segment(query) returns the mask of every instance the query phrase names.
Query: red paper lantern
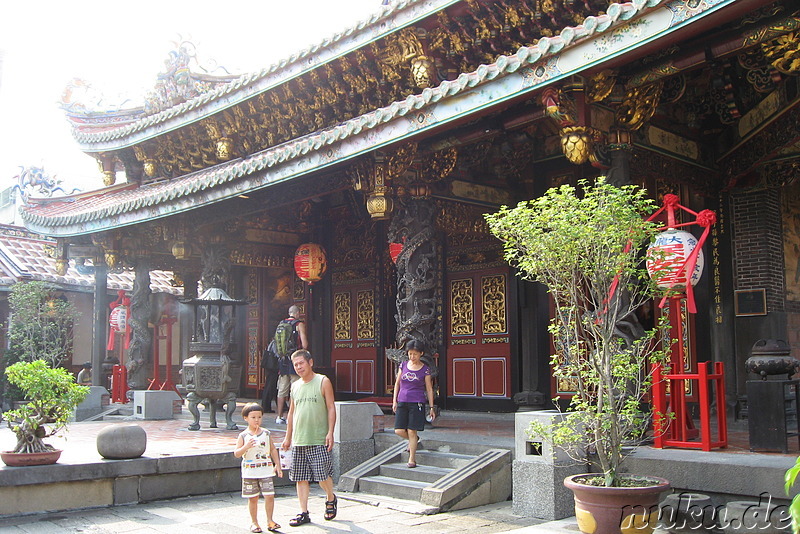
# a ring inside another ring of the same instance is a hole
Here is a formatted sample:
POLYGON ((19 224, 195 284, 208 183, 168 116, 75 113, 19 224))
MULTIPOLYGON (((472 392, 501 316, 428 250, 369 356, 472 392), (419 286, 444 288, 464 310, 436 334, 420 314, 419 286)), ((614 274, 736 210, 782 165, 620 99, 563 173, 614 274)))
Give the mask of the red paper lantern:
POLYGON ((311 285, 320 280, 325 273, 327 268, 326 255, 324 248, 320 245, 313 243, 307 243, 299 246, 295 252, 294 261, 295 272, 300 279, 307 282, 311 285))
POLYGON ((389 251, 391 259, 396 265, 397 260, 403 249, 404 245, 403 243, 389 243, 389 251))

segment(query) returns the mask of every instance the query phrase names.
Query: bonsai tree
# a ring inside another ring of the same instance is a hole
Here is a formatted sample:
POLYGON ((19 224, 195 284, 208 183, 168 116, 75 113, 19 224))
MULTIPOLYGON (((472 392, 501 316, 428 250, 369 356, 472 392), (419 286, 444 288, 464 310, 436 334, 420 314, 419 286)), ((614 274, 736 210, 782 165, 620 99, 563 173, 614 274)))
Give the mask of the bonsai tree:
POLYGON ((89 387, 76 384, 71 374, 62 368, 52 368, 43 360, 35 360, 31 362, 18 362, 8 367, 5 372, 9 382, 21 389, 29 402, 16 409, 5 412, 5 417, 11 430, 16 434, 17 442, 13 452, 18 453, 35 453, 55 450, 52 446, 44 443, 43 439, 56 434, 66 427, 72 415, 72 411, 88 395, 89 387))
POLYGON ((486 216, 491 232, 503 241, 506 260, 519 269, 522 278, 542 283, 552 297, 554 312, 550 327, 555 353, 550 360, 557 380, 571 384, 574 392, 560 422, 548 427, 532 424, 531 432, 550 440, 577 460, 587 461, 590 452, 595 453, 603 479, 598 485, 615 486, 623 485, 619 470, 625 446, 642 442, 650 423, 650 413, 643 401, 650 384, 647 362, 666 360, 659 338, 665 333, 664 323, 645 331, 635 313, 658 292, 656 284, 648 275, 644 263, 643 249, 656 234, 656 224, 644 220, 655 208, 643 189, 636 186, 615 187, 600 177, 593 183, 580 181, 580 191, 568 185, 548 190, 543 196, 486 216))

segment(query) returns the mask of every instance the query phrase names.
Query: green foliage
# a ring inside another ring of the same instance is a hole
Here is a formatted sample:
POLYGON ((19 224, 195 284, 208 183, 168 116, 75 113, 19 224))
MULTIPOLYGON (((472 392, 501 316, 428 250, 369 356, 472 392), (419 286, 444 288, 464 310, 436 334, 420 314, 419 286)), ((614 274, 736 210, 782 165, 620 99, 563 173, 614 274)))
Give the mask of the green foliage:
POLYGON ((9 382, 22 390, 28 402, 16 409, 4 413, 10 427, 17 437, 17 444, 13 452, 41 452, 52 450, 51 446, 44 444, 42 440, 57 433, 67 426, 74 408, 84 400, 89 391, 89 387, 76 384, 71 374, 63 368, 51 368, 43 359, 30 362, 18 362, 8 367, 5 372, 9 382))
POLYGON ((9 329, 9 342, 11 350, 23 361, 45 360, 53 367, 57 367, 69 356, 73 339, 73 325, 81 315, 69 301, 53 297, 55 287, 45 282, 37 281, 15 283, 11 288, 9 299, 11 315, 9 329))
POLYGON ((533 426, 532 433, 551 439, 554 445, 567 451, 577 460, 586 460, 588 451, 595 451, 607 486, 618 485, 618 471, 625 444, 641 442, 650 423, 651 412, 642 404, 650 385, 647 362, 666 359, 660 341, 665 332, 664 321, 649 331, 631 329, 636 310, 658 293, 657 284, 647 275, 642 251, 656 235, 656 225, 645 220, 655 207, 644 190, 636 186, 614 187, 601 178, 592 184, 581 180, 581 192, 568 185, 548 190, 543 196, 486 216, 491 232, 503 241, 506 260, 519 269, 522 278, 543 283, 552 297, 555 309, 550 328, 556 350, 551 361, 555 377, 573 383, 577 392, 571 398, 569 411, 563 421, 551 427, 533 426))
MULTIPOLYGON (((792 499, 789 507, 792 523, 792 532, 795 534, 800 534, 800 494, 796 494, 792 499)), ((798 475, 800 472, 800 457, 798 457, 794 466, 787 470, 785 474, 785 491, 787 495, 790 495, 791 490, 794 485, 798 475)))

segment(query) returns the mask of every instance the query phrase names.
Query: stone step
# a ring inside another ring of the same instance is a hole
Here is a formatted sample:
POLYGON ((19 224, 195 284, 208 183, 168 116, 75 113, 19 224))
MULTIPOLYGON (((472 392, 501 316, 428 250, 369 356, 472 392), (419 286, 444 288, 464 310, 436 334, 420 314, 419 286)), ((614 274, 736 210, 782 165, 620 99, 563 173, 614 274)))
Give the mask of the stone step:
POLYGON ((407 462, 399 462, 380 465, 380 475, 394 478, 432 483, 452 472, 452 469, 418 464, 416 468, 411 468, 407 467, 407 462))
POLYGON ((379 495, 361 492, 355 493, 344 493, 338 494, 341 499, 364 504, 376 507, 386 508, 412 514, 423 515, 430 515, 438 513, 440 510, 436 507, 424 505, 417 501, 413 501, 405 499, 397 499, 383 495, 379 495))
MULTIPOLYGON (((475 456, 455 453, 434 451, 432 450, 423 449, 416 452, 416 464, 421 465, 430 466, 449 469, 453 469, 462 467, 474 460, 475 456)), ((404 452, 400 457, 407 463, 408 454, 404 452)))
MULTIPOLYGON (((434 436, 434 432, 420 434, 421 439, 419 448, 424 449, 468 455, 478 455, 490 448, 505 448, 513 451, 514 447, 513 439, 505 440, 500 439, 494 440, 488 443, 477 443, 455 442, 451 440, 438 439, 434 436)), ((386 432, 378 432, 374 434, 375 447, 377 452, 380 452, 403 440, 390 431, 386 432)))
POLYGON ((431 483, 412 480, 407 480, 378 475, 374 476, 364 477, 359 480, 359 490, 363 492, 387 496, 392 498, 419 501, 421 497, 422 489, 429 486, 431 483))

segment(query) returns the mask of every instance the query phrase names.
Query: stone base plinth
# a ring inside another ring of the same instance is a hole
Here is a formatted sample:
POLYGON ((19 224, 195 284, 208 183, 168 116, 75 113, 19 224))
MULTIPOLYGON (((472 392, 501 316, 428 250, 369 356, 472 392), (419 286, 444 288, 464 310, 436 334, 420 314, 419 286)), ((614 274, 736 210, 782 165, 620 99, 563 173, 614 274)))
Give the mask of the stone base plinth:
POLYGON ((572 492, 563 485, 563 479, 569 476, 586 472, 586 466, 578 465, 560 466, 545 462, 515 460, 512 464, 513 491, 512 496, 513 502, 512 509, 514 514, 548 520, 557 520, 575 515, 574 508, 574 500, 572 492))
POLYGON ((173 391, 145 391, 137 390, 133 392, 133 414, 136 419, 154 420, 171 419, 174 417, 174 412, 175 400, 180 401, 180 397, 173 391))

